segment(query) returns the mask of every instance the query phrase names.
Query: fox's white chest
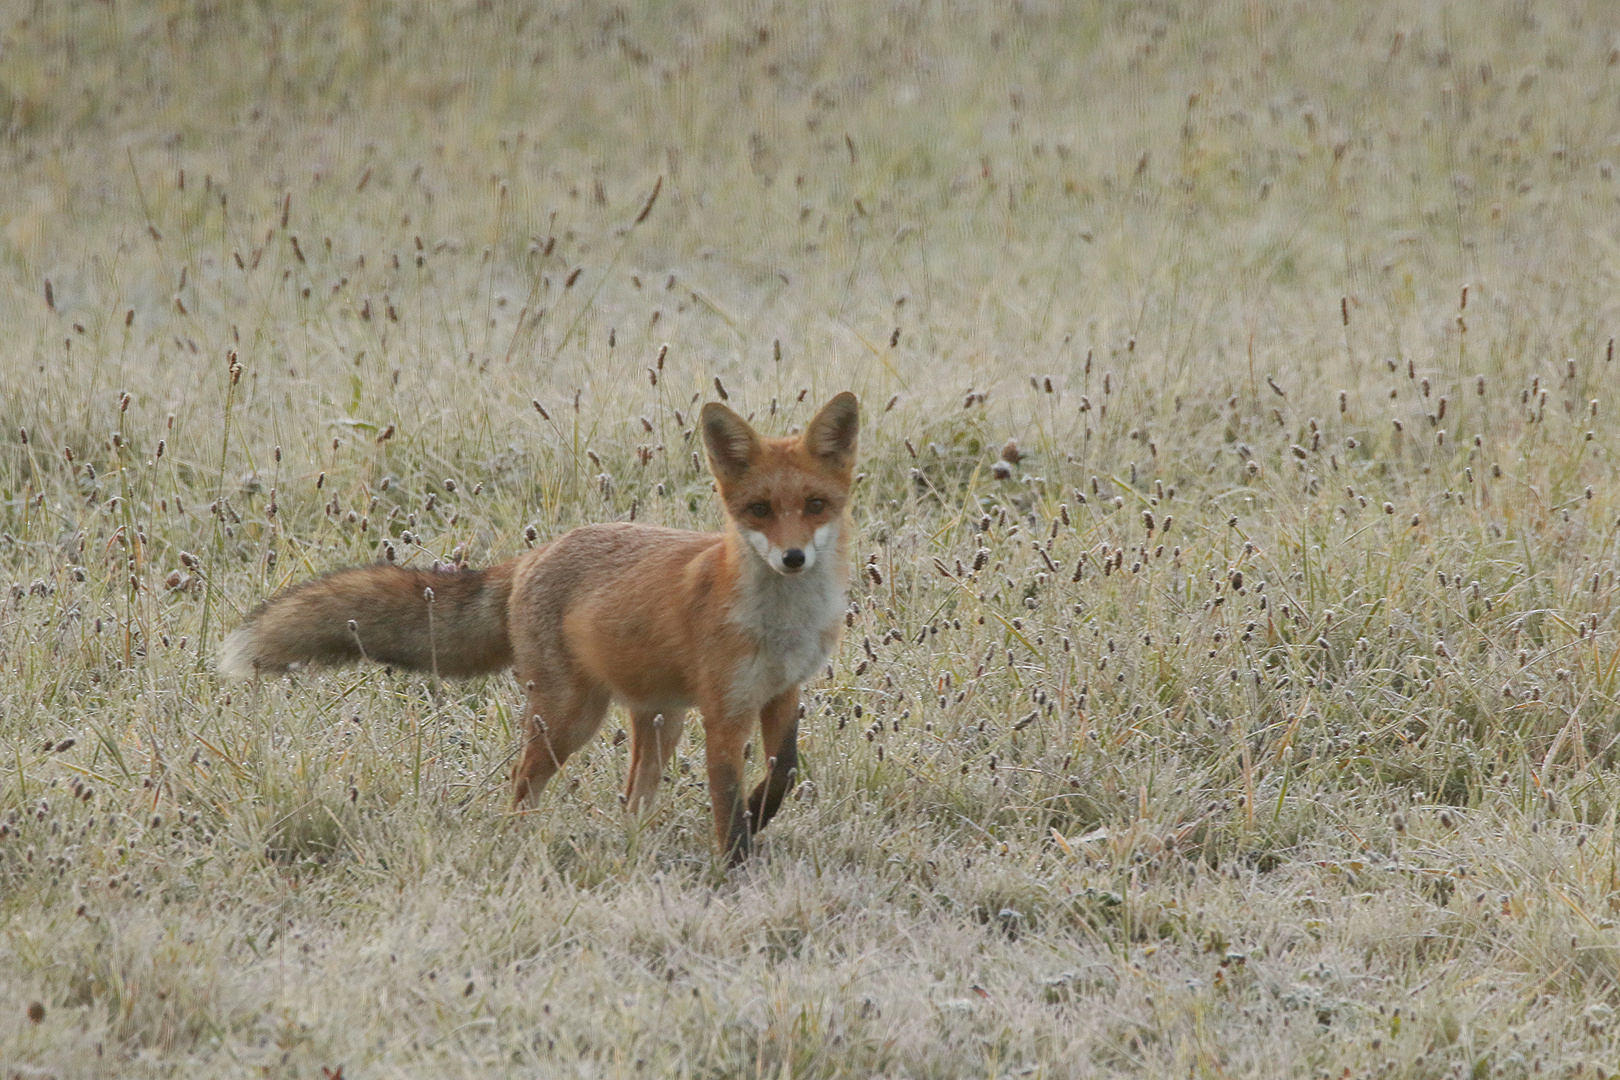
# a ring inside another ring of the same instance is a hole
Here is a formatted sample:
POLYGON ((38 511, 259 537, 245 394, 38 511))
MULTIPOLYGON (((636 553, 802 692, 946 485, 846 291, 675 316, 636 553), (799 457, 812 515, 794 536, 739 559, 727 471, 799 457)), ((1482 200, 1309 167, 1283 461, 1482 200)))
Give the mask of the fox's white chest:
POLYGON ((753 711, 790 688, 808 680, 829 658, 846 602, 845 568, 835 559, 820 560, 801 575, 787 577, 761 564, 750 568, 748 586, 732 609, 731 621, 757 642, 758 652, 740 663, 731 682, 730 705, 740 711, 753 711))

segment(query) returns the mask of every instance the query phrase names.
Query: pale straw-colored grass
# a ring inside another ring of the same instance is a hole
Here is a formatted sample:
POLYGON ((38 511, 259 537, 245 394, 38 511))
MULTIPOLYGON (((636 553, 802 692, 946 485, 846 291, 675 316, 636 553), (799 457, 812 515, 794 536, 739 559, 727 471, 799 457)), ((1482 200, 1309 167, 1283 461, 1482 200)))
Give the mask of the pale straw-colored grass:
POLYGON ((1615 438, 1620 19, 1604 4, 841 5, 726 14, 695 3, 520 11, 500 3, 301 5, 13 5, 0 22, 0 431, 0 1072, 7 1076, 1093 1076, 1527 1076, 1613 1073, 1617 989, 1615 438), (220 682, 210 653, 249 607, 283 584, 370 558, 498 560, 580 522, 627 518, 707 528, 719 521, 691 432, 692 409, 719 390, 767 431, 785 432, 840 388, 865 404, 855 613, 830 673, 806 689, 805 781, 741 872, 716 870, 696 734, 645 828, 625 824, 617 716, 526 820, 503 812, 518 693, 509 677, 452 685, 365 668, 247 685, 220 682))

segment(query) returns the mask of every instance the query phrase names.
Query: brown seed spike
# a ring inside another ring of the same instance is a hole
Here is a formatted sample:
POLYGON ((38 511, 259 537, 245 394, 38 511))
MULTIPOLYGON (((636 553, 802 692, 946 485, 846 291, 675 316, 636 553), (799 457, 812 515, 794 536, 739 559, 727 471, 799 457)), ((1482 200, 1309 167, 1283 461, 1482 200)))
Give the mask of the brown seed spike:
POLYGON ((638 225, 645 221, 650 214, 660 194, 663 180, 661 174, 656 180, 653 188, 647 200, 635 219, 633 224, 638 225))

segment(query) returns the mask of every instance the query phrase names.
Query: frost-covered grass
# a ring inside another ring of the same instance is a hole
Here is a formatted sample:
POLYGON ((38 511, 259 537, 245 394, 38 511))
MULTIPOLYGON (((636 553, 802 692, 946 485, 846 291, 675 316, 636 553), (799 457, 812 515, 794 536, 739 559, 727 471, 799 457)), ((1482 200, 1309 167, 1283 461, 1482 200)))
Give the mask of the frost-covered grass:
POLYGON ((1615 452, 1620 25, 1605 4, 851 5, 730 15, 693 3, 522 12, 506 4, 13 5, 0 29, 0 866, 0 1070, 8 1076, 580 1076, 1609 1075, 1620 1003, 1615 452), (694 408, 721 391, 763 429, 783 433, 845 387, 865 405, 854 610, 831 672, 807 688, 803 783, 741 872, 715 867, 696 724, 652 821, 634 830, 618 808, 627 755, 615 718, 525 820, 504 813, 518 689, 509 677, 455 685, 363 668, 245 686, 216 679, 210 651, 250 606, 287 582, 368 559, 497 561, 581 522, 631 518, 705 529, 720 522, 691 432, 694 408))

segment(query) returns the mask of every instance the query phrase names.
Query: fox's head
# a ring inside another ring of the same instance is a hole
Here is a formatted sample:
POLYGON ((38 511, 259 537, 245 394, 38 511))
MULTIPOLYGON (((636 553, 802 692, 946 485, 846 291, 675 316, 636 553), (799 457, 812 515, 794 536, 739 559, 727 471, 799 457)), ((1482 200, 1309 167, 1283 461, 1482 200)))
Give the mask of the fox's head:
POLYGON ((837 394, 817 413, 799 437, 764 439, 739 415, 720 403, 706 403, 701 414, 703 440, 726 512, 752 550, 777 573, 794 575, 835 557, 845 528, 859 425, 859 403, 851 392, 837 394))

